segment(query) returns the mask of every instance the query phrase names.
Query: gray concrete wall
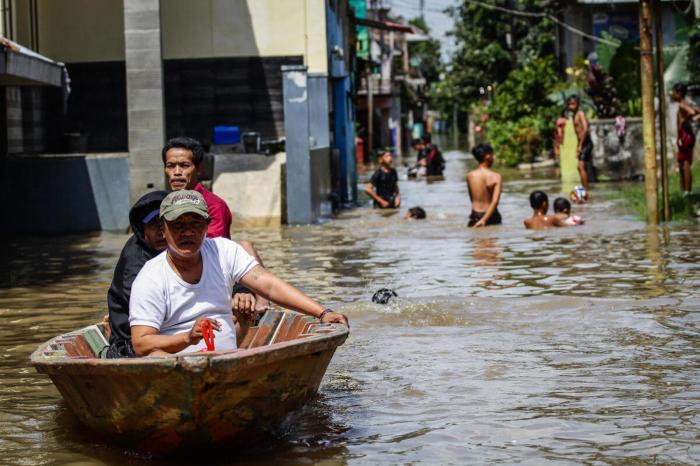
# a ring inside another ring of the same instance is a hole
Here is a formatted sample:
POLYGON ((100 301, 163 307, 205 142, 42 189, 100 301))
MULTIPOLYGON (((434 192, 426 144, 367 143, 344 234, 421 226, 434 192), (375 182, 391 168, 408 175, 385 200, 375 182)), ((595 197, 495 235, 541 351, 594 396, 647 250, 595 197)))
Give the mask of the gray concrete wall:
POLYGON ((129 198, 128 165, 128 154, 77 154, 73 155, 47 155, 25 156, 8 160, 8 181, 3 198, 10 200, 11 211, 8 218, 13 218, 5 232, 11 235, 25 233, 38 234, 59 234, 102 230, 125 231, 128 227, 129 198))
POLYGON ((164 141, 164 118, 163 83, 160 24, 160 0, 124 0, 124 25, 126 68, 130 184, 131 200, 134 201, 147 191, 164 188, 165 185, 160 154, 164 141))
POLYGON ((304 66, 283 66, 283 89, 287 161, 286 168, 286 206, 287 222, 291 224, 307 224, 316 222, 323 215, 331 193, 329 131, 328 77, 324 75, 309 75, 304 66))
POLYGON ((270 156, 258 154, 233 153, 229 154, 213 154, 213 174, 212 191, 223 199, 232 211, 234 225, 279 225, 284 217, 283 188, 284 165, 286 160, 286 153, 280 153, 270 156))
POLYGON ((622 137, 617 134, 614 119, 598 119, 590 121, 590 132, 594 147, 593 154, 593 163, 596 168, 598 176, 615 180, 633 179, 644 175, 643 139, 642 134, 642 123, 641 118, 626 118, 626 132, 622 137))

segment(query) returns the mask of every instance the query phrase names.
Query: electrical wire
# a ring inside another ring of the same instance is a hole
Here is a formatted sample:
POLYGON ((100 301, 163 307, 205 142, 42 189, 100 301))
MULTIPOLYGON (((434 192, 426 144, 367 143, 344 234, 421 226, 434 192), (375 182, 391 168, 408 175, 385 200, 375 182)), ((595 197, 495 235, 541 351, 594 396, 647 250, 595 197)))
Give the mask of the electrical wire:
POLYGON ((675 10, 679 13, 684 14, 684 15, 689 13, 694 3, 690 0, 688 0, 688 4, 685 10, 680 10, 678 6, 677 5, 677 0, 672 0, 672 4, 675 10))
POLYGON ((523 17, 538 18, 547 18, 566 29, 576 34, 594 41, 613 46, 618 46, 620 43, 592 35, 585 32, 560 20, 556 16, 546 13, 541 13, 525 12, 495 5, 491 5, 477 0, 462 0, 466 3, 495 11, 499 11, 523 17))

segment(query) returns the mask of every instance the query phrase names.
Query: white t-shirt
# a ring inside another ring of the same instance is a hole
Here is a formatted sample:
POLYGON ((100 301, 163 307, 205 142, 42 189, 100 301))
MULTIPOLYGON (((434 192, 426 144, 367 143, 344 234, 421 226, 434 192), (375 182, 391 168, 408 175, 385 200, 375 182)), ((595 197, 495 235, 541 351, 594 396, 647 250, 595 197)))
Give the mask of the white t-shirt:
MULTIPOLYGON (((202 317, 214 319, 221 323, 221 331, 214 331, 216 350, 228 350, 237 348, 235 329, 232 319, 232 309, 231 294, 234 285, 258 263, 239 244, 224 238, 204 239, 201 250, 203 265, 202 275, 198 283, 190 284, 180 278, 168 263, 165 251, 147 262, 137 276, 133 284, 130 299, 130 326, 142 325, 158 329, 160 334, 173 335, 190 331, 196 319, 202 317)), ((207 347, 203 339, 198 344, 189 346, 179 353, 195 352, 207 347)))

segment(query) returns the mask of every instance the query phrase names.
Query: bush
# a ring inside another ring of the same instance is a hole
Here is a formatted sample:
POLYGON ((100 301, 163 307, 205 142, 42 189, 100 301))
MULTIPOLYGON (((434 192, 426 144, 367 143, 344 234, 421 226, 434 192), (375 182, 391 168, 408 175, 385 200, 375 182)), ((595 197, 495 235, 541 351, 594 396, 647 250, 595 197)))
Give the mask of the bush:
POLYGON ((489 142, 493 145, 499 160, 509 166, 513 166, 524 161, 531 161, 544 150, 550 147, 555 119, 562 109, 546 98, 559 83, 559 75, 556 69, 556 61, 553 55, 531 61, 529 65, 511 72, 503 83, 498 86, 489 108, 489 119, 486 125, 489 142))

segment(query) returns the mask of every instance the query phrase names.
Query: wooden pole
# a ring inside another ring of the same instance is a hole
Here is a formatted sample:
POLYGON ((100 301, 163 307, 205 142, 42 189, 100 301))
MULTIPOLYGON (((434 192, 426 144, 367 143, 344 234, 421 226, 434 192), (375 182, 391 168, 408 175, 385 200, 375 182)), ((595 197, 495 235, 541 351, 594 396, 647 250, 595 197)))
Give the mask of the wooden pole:
POLYGON ((655 134, 654 88, 653 77, 653 62, 651 14, 651 0, 640 0, 639 7, 641 71, 642 108, 643 126, 643 135, 645 170, 645 196, 647 212, 647 223, 655 225, 659 223, 657 192, 656 161, 655 134))
POLYGON ((671 221, 671 215, 669 203, 668 168, 667 148, 666 105, 666 101, 664 77, 664 72, 665 66, 663 52, 662 10, 661 5, 661 0, 654 0, 654 8, 655 41, 657 57, 656 65, 657 63, 658 95, 659 107, 658 111, 659 115, 659 124, 660 142, 661 170, 663 217, 665 222, 671 221))

